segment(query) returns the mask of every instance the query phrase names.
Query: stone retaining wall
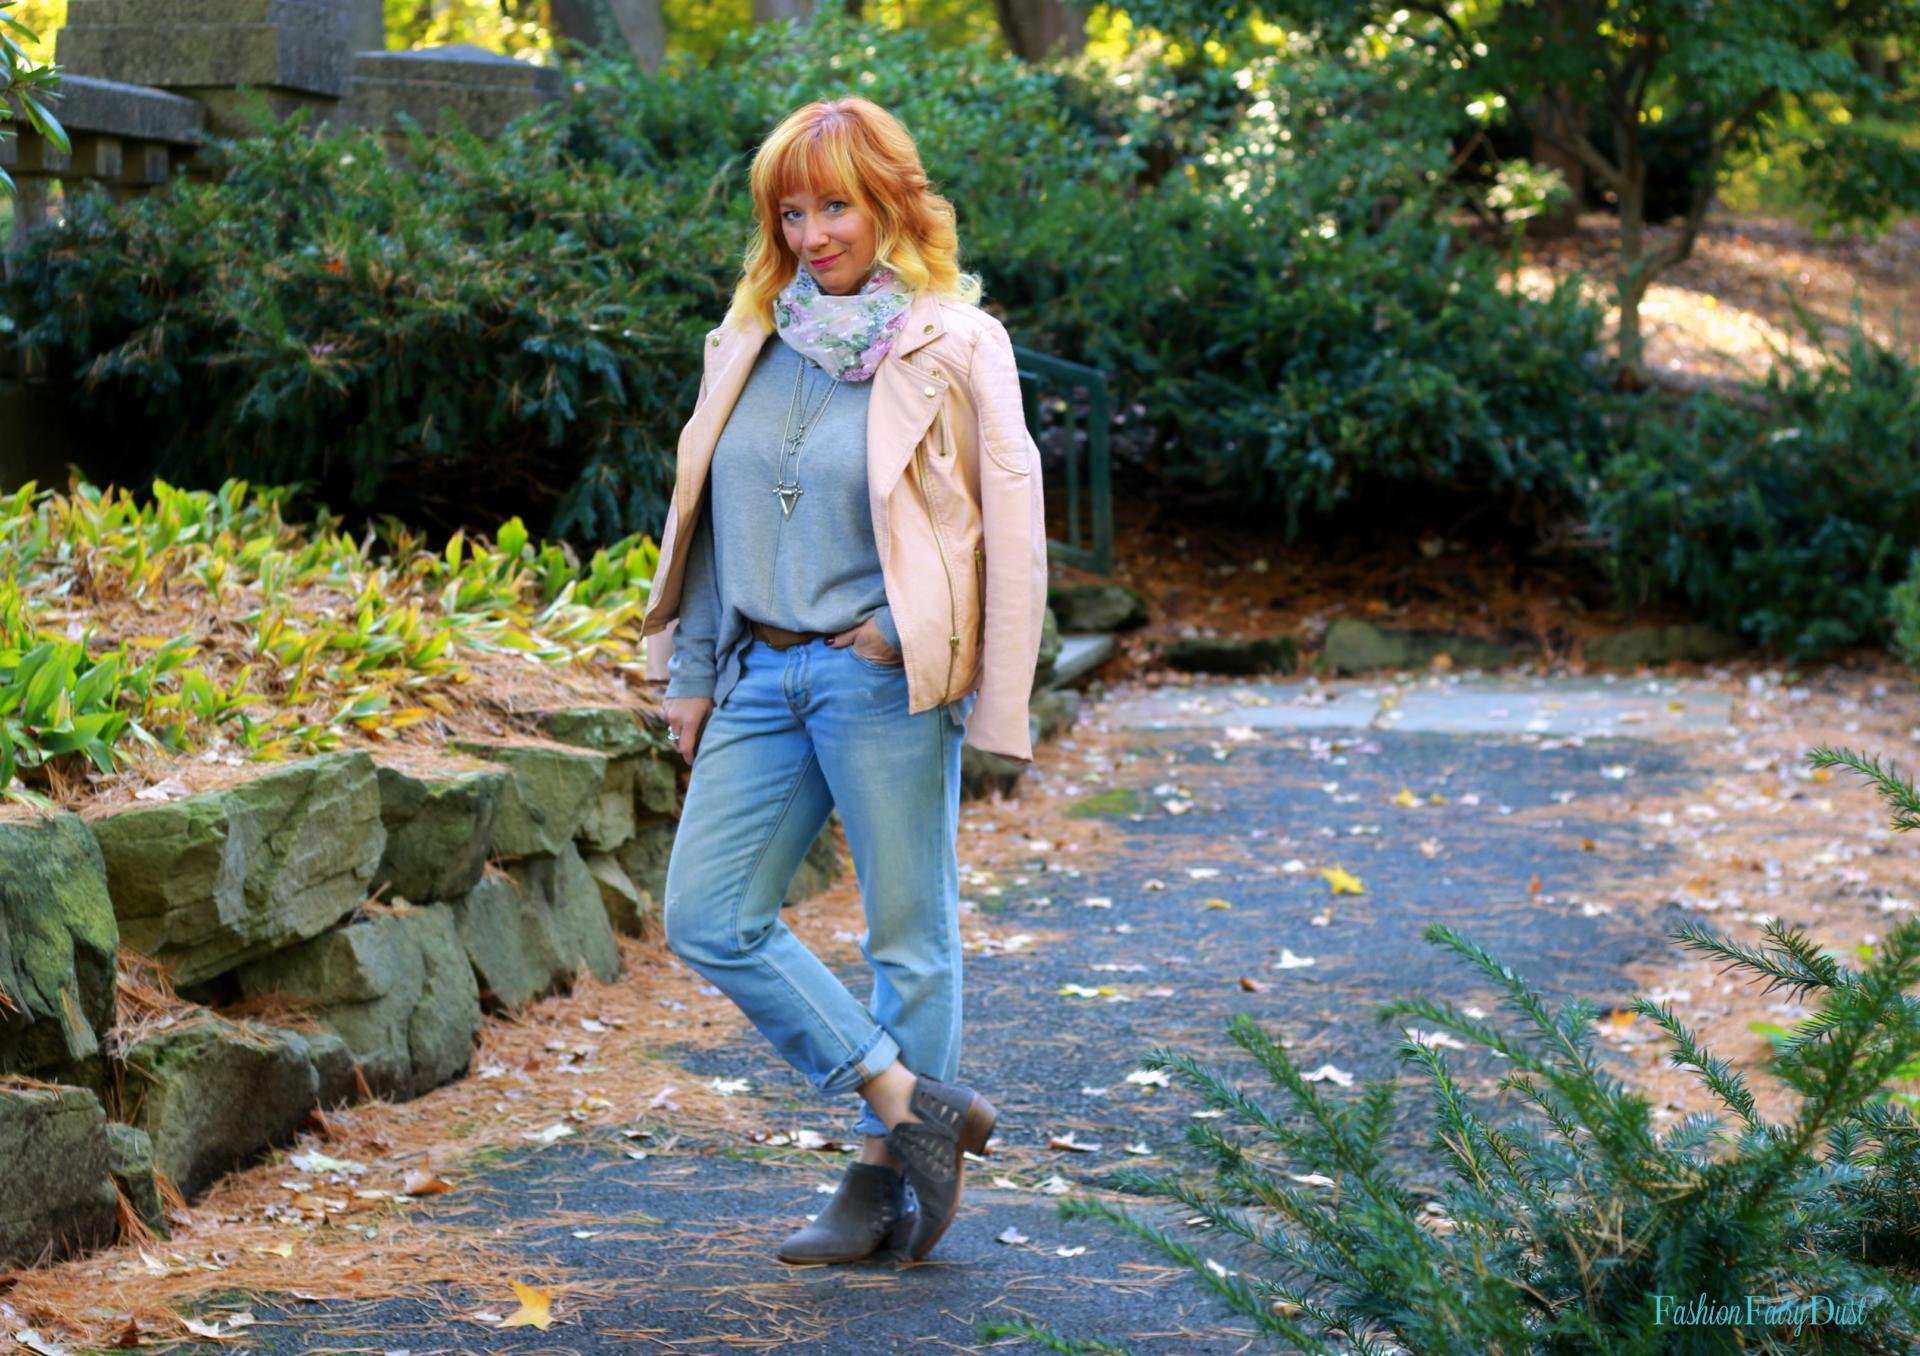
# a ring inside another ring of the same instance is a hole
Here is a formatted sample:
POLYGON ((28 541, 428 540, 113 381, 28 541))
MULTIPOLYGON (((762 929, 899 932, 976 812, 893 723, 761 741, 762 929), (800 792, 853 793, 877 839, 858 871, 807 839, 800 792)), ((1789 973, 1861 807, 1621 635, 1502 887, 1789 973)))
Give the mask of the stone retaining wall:
MULTIPOLYGON (((220 1175, 291 1139, 313 1111, 371 1095, 412 1099, 466 1072, 485 1010, 514 1007, 569 985, 582 968, 604 982, 620 973, 616 931, 639 935, 655 925, 678 806, 681 760, 670 744, 620 709, 546 711, 536 719, 549 742, 460 741, 473 766, 427 777, 377 763, 366 751, 330 753, 277 769, 237 786, 135 807, 89 823, 68 812, 0 825, 0 1163, 0 1266, 41 1261, 114 1241, 121 1193, 152 1229, 164 1235, 166 1184, 189 1200, 220 1175), (166 966, 182 998, 205 1006, 174 1021, 121 1028, 116 1021, 117 963, 122 947, 166 966), (219 1016, 218 1006, 273 993, 293 995, 313 1023, 298 1030, 219 1016)), ((791 899, 819 890, 841 871, 829 826, 795 884, 791 899)))
MULTIPOLYGON (((516 1007, 570 986, 583 968, 603 982, 619 976, 617 933, 642 936, 656 925, 680 803, 681 756, 667 739, 623 708, 572 708, 533 713, 540 740, 455 739, 451 751, 470 762, 430 776, 379 763, 365 751, 331 753, 274 769, 243 783, 84 821, 70 812, 0 824, 0 1165, 0 1268, 49 1260, 115 1241, 122 1202, 156 1234, 167 1235, 166 1198, 189 1200, 220 1176, 291 1140, 314 1111, 372 1096, 409 1100, 466 1073, 485 1012, 516 1007), (160 964, 192 1011, 122 1025, 117 1006, 123 953, 160 964), (306 1014, 298 1030, 220 1015, 221 1006, 283 994, 306 1014)), ((786 903, 820 892, 844 871, 831 822, 796 873, 786 903)), ((963 746, 963 796, 1011 790, 1025 765, 963 746)), ((1031 701, 1030 726, 1036 746, 1074 723, 1079 694, 1042 685, 1031 701)), ((1058 634, 1040 663, 1044 683, 1058 634)))

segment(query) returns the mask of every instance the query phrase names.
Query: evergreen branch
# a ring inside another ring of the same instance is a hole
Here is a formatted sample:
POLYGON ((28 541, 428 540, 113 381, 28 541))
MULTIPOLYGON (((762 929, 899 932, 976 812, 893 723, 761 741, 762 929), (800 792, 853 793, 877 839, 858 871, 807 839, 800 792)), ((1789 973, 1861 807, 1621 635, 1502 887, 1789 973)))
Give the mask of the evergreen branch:
POLYGON ((1735 970, 1745 970, 1770 979, 1763 992, 1784 987, 1796 1000, 1815 990, 1833 988, 1840 971, 1832 960, 1819 954, 1796 929, 1789 930, 1776 922, 1767 923, 1763 934, 1776 944, 1771 950, 1756 950, 1733 941, 1700 924, 1687 921, 1675 925, 1667 934, 1672 941, 1688 949, 1712 955, 1726 962, 1717 973, 1724 975, 1735 970))
POLYGON ((1643 998, 1636 998, 1631 1005, 1632 1010, 1654 1022, 1671 1038, 1675 1048, 1669 1057, 1673 1064, 1694 1069, 1725 1106, 1749 1126, 1757 1123, 1757 1114, 1754 1098, 1744 1079, 1727 1062, 1704 1051, 1699 1045, 1695 1033, 1680 1022, 1667 1004, 1656 1005, 1643 998))
POLYGON ((1889 827, 1902 832, 1920 827, 1920 793, 1911 781, 1897 776, 1890 763, 1884 769, 1878 757, 1866 759, 1848 750, 1817 746, 1807 754, 1807 762, 1816 769, 1846 765, 1871 780, 1892 813, 1889 827))
POLYGON ((1130 1348, 1098 1339, 1074 1339, 1066 1337, 1055 1330, 1024 1320, 986 1322, 977 1328, 976 1335, 981 1341, 991 1341, 1009 1337, 1021 1337, 1040 1342, 1045 1349, 1067 1356, 1136 1356, 1130 1348))
POLYGON ((1251 1318, 1262 1331, 1300 1344, 1303 1350, 1326 1356, 1339 1355, 1260 1302, 1247 1283, 1236 1275, 1227 1275, 1206 1264, 1210 1260, 1158 1227, 1095 1198, 1085 1197, 1061 1202, 1060 1213, 1063 1218, 1099 1217, 1124 1229, 1193 1271, 1202 1283, 1232 1309, 1251 1318))

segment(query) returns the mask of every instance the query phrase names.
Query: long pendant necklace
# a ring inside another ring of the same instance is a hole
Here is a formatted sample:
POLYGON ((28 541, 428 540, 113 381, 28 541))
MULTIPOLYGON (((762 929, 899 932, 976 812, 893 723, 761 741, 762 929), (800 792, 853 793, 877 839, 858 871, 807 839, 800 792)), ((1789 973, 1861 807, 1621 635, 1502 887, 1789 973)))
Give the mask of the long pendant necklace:
POLYGON ((801 378, 810 361, 802 358, 796 368, 795 384, 790 403, 777 480, 774 491, 780 498, 785 519, 790 519, 801 490, 798 480, 798 464, 804 441, 820 421, 840 384, 838 378, 830 378, 826 394, 816 409, 810 414, 806 411, 801 396, 801 378), (786 462, 789 453, 793 458, 793 481, 787 482, 786 462), (797 428, 795 421, 796 411, 799 416, 797 428))

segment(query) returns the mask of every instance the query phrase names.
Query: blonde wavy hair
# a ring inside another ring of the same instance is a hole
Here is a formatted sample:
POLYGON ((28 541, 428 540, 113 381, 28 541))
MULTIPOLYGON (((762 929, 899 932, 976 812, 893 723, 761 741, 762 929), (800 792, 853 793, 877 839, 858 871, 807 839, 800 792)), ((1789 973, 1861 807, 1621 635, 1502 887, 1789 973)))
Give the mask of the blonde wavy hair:
POLYGON ((875 266, 889 268, 916 296, 924 291, 976 305, 983 291, 979 278, 959 269, 959 248, 952 203, 931 190, 913 138, 896 116, 864 98, 852 96, 807 104, 785 117, 757 150, 749 174, 758 228, 747 247, 726 320, 731 325, 754 319, 771 331, 775 297, 794 278, 800 262, 787 245, 780 218, 779 199, 799 193, 839 192, 869 215, 874 225, 875 266))

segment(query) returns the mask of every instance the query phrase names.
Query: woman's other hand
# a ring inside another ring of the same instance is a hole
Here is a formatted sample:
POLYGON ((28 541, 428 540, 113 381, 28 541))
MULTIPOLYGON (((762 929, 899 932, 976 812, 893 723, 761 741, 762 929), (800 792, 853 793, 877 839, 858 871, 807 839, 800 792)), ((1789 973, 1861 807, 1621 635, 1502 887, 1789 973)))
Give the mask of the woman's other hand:
POLYGON ((667 721, 676 738, 676 742, 683 756, 691 767, 705 725, 714 705, 712 698, 684 697, 667 698, 665 705, 667 721))
POLYGON ((827 643, 840 648, 850 647, 860 656, 876 664, 894 665, 903 663, 903 656, 893 648, 870 616, 856 627, 830 637, 827 643))

